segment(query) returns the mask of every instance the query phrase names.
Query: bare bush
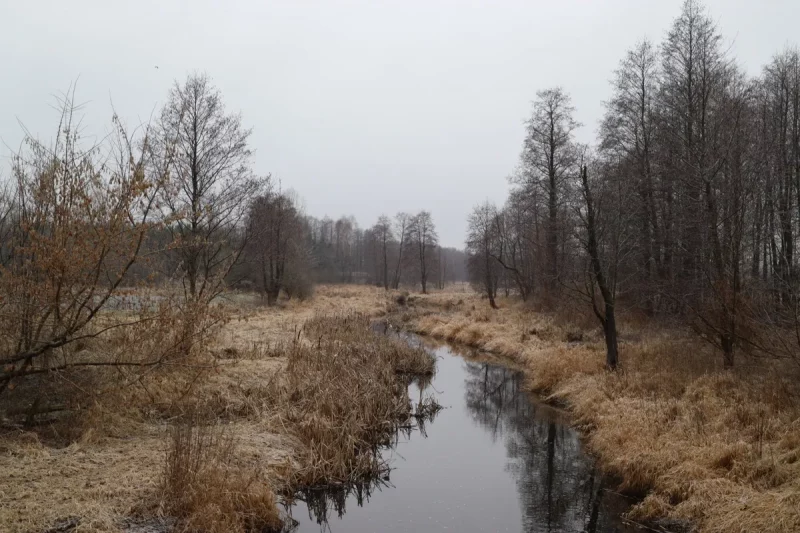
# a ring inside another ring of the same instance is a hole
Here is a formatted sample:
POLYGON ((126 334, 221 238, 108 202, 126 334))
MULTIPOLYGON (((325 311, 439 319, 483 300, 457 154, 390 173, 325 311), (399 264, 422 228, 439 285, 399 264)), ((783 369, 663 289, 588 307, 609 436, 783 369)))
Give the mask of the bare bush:
POLYGON ((165 176, 148 172, 145 158, 149 139, 146 129, 140 143, 133 142, 118 119, 114 118, 115 133, 107 144, 82 148, 71 92, 62 101, 62 113, 57 135, 51 146, 29 137, 25 139, 25 149, 15 156, 13 167, 14 184, 5 191, 3 226, 7 238, 4 242, 0 274, 0 390, 9 386, 14 378, 77 366, 98 366, 111 364, 103 359, 74 360, 69 345, 92 338, 106 331, 125 326, 127 322, 109 322, 96 327, 98 317, 123 284, 127 273, 138 259, 148 232, 154 225, 152 214, 155 198, 164 183, 165 176), (140 153, 134 147, 137 143, 144 147, 140 153))

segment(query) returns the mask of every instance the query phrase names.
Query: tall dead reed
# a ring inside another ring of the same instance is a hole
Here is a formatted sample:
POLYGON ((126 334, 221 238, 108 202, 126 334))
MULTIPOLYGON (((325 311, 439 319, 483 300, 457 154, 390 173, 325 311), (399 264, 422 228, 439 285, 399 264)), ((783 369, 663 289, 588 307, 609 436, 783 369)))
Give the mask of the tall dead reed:
POLYGON ((280 530, 282 523, 273 492, 265 480, 239 459, 235 439, 224 431, 224 426, 203 424, 193 417, 172 427, 162 483, 162 502, 166 513, 179 519, 179 530, 189 532, 219 533, 256 531, 267 532, 280 530))
POLYGON ((304 332, 307 342, 296 341, 289 349, 286 375, 278 394, 280 421, 303 445, 300 454, 300 467, 289 474, 288 485, 291 489, 337 483, 353 483, 363 481, 384 473, 387 467, 380 455, 381 446, 389 444, 398 426, 408 420, 412 412, 408 391, 409 379, 415 375, 432 375, 435 368, 435 358, 420 347, 413 347, 401 339, 378 334, 372 330, 369 317, 363 315, 318 316, 305 323, 304 332))

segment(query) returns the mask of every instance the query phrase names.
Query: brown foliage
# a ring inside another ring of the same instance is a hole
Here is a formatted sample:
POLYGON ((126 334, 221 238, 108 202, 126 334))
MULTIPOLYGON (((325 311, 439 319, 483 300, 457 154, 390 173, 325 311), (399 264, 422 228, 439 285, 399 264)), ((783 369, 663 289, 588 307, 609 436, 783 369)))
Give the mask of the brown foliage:
MULTIPOLYGON (((89 327, 121 286, 129 269, 136 262, 151 224, 150 214, 155 194, 162 184, 162 177, 145 172, 145 157, 134 152, 133 143, 118 120, 114 119, 116 135, 107 146, 81 148, 71 93, 62 102, 62 115, 56 139, 49 147, 29 137, 25 143, 26 149, 15 156, 13 168, 14 186, 0 198, 3 213, 0 223, 4 238, 0 260, 0 391, 8 386, 15 377, 46 372, 75 365, 86 366, 106 363, 87 360, 75 362, 66 358, 70 351, 54 352, 70 344, 96 336, 105 329, 89 327)), ((148 141, 146 133, 141 142, 146 148, 148 141)), ((114 323, 104 330, 120 326, 114 323)))

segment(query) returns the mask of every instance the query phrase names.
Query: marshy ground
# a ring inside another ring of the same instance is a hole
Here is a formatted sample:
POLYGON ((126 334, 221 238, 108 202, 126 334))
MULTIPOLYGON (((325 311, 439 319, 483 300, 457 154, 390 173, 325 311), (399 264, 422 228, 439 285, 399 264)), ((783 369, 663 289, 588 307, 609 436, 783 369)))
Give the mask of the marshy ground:
MULTIPOLYGON (((524 372, 526 386, 569 409, 599 467, 620 480, 618 490, 644 498, 629 514, 637 522, 669 519, 672 525, 691 525, 701 531, 800 531, 800 411, 795 370, 772 361, 746 361, 733 371, 721 370, 716 354, 686 332, 653 327, 642 319, 625 318, 621 328, 622 371, 611 375, 603 369, 603 340, 593 322, 579 315, 537 312, 515 300, 504 300, 495 312, 477 295, 462 288, 404 299, 372 287, 321 286, 313 299, 266 309, 250 296, 233 294, 223 303, 229 318, 191 366, 156 370, 135 383, 121 382, 100 391, 78 381, 59 399, 69 410, 38 414, 23 423, 7 413, 0 440, 0 523, 6 532, 43 531, 79 518, 80 531, 135 531, 132 526, 155 516, 179 517, 178 528, 223 531, 278 527, 281 517, 276 502, 309 485, 363 481, 386 467, 377 451, 409 415, 408 376, 433 372, 433 362, 427 352, 370 331, 370 320, 382 317, 418 333, 493 353, 524 372)), ((121 339, 108 338, 84 349, 102 351, 121 339)), ((48 385, 55 391, 65 390, 67 375, 48 385)))
POLYGON ((537 312, 515 300, 502 301, 499 310, 493 311, 476 295, 442 294, 414 297, 399 320, 412 331, 497 354, 516 363, 528 376, 527 386, 550 401, 567 407, 586 438, 586 444, 602 469, 620 480, 619 490, 644 498, 628 515, 638 522, 663 521, 671 530, 693 528, 703 532, 800 531, 800 407, 796 364, 770 360, 743 360, 735 370, 723 370, 719 354, 685 330, 658 327, 639 317, 625 317, 620 327, 622 370, 612 374, 605 370, 603 336, 592 317, 570 309, 551 313, 537 312))
MULTIPOLYGON (((285 493, 300 485, 355 479, 382 467, 372 448, 386 439, 394 421, 409 414, 405 374, 433 372, 434 361, 428 354, 398 341, 380 338, 369 330, 371 318, 386 315, 391 301, 381 290, 362 287, 321 287, 313 300, 266 308, 254 296, 229 294, 222 303, 229 320, 191 362, 155 370, 131 383, 104 375, 100 382, 112 384, 95 390, 86 388, 90 378, 69 388, 66 374, 36 388, 48 387, 48 400, 71 408, 20 421, 11 405, 4 413, 0 447, 0 520, 2 531, 42 531, 80 519, 80 531, 121 531, 153 516, 180 516, 184 529, 200 526, 211 531, 232 531, 256 525, 273 526, 279 522, 274 492, 285 493)), ((101 351, 121 342, 116 338, 102 338, 86 349, 101 351)))

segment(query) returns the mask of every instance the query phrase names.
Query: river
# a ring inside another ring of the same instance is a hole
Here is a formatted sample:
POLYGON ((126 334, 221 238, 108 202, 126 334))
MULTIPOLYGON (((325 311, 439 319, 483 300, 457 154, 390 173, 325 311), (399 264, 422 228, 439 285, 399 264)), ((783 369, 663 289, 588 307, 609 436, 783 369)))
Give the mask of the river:
MULTIPOLYGON (((438 360, 436 376, 422 394, 433 394, 444 407, 433 420, 422 427, 399 435, 396 444, 383 452, 393 467, 389 479, 358 487, 332 492, 311 492, 305 501, 296 501, 289 511, 298 524, 293 531, 300 533, 327 531, 347 533, 410 532, 548 532, 627 533, 635 530, 621 521, 620 516, 630 505, 629 501, 607 489, 591 458, 583 452, 579 435, 570 426, 563 412, 537 401, 523 389, 523 377, 519 371, 458 355, 451 346, 434 347, 438 360)), ((411 398, 419 398, 420 390, 413 384, 410 391, 411 398)))

